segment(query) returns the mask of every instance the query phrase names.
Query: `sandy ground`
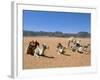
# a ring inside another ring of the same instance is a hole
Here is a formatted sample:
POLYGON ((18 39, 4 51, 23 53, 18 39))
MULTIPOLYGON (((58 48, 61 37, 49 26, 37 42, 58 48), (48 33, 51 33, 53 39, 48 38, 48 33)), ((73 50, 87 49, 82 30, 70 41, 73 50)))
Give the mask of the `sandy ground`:
MULTIPOLYGON (((68 42, 68 38, 63 38, 47 37, 24 37, 23 42, 23 47, 24 45, 23 50, 23 69, 32 69, 45 68, 49 68, 64 67, 77 67, 86 66, 90 66, 91 64, 91 55, 90 53, 86 54, 81 54, 76 52, 72 52, 69 48, 67 48, 65 53, 63 54, 58 54, 56 51, 56 46, 58 42, 59 44, 59 42, 63 44, 63 46, 67 47, 68 42), (32 56, 28 54, 26 54, 27 49, 28 45, 31 40, 37 40, 40 44, 45 43, 49 46, 49 49, 45 51, 45 55, 46 55, 45 57, 41 56, 38 58, 34 56, 32 56)), ((80 39, 82 43, 83 44, 90 43, 90 39, 88 38, 80 38, 80 39)))

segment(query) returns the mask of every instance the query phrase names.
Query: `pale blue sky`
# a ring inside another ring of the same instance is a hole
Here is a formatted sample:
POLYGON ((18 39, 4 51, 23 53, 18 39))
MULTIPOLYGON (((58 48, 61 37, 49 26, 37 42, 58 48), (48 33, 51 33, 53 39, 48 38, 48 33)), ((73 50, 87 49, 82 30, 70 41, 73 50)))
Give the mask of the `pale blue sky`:
POLYGON ((51 32, 60 31, 66 33, 76 33, 82 31, 89 32, 90 34, 91 20, 91 14, 89 13, 76 13, 72 12, 74 13, 68 12, 59 12, 43 11, 37 11, 27 10, 23 10, 23 24, 24 30, 33 31, 42 31, 51 32))

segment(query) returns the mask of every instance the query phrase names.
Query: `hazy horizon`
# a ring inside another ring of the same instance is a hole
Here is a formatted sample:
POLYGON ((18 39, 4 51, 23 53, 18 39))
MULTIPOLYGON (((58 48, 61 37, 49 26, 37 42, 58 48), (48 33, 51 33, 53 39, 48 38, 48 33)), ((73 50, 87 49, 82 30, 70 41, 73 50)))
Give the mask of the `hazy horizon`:
MULTIPOLYGON (((56 32, 60 32, 62 31, 37 31, 27 30, 23 30, 25 31, 36 32, 52 32, 52 33, 56 32)), ((85 32, 87 31, 81 31, 77 32, 63 32, 61 33, 67 34, 65 33, 72 34, 76 34, 80 32, 85 32)), ((91 32, 87 32, 89 33, 91 34, 91 32)))

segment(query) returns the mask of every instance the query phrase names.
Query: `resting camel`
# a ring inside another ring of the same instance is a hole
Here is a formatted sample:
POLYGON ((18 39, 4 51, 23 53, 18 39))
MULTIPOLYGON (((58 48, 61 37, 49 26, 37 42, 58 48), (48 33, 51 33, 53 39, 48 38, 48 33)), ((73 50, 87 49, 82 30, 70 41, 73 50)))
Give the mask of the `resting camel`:
POLYGON ((90 44, 82 45, 80 42, 80 40, 77 40, 71 47, 72 51, 76 51, 80 53, 87 53, 88 51, 88 47, 89 49, 90 44))
POLYGON ((61 43, 58 43, 57 46, 57 50, 58 54, 63 54, 65 51, 64 52, 65 48, 61 43))
POLYGON ((34 40, 30 41, 29 45, 27 49, 27 54, 34 55, 34 50, 35 50, 38 45, 39 47, 39 42, 37 41, 32 41, 34 40))
POLYGON ((49 49, 49 47, 45 44, 40 45, 42 46, 38 45, 37 46, 34 50, 34 56, 39 57, 40 56, 44 56, 44 53, 46 49, 49 49))
POLYGON ((74 37, 70 37, 68 40, 68 46, 66 47, 70 48, 72 44, 76 42, 75 38, 74 37))

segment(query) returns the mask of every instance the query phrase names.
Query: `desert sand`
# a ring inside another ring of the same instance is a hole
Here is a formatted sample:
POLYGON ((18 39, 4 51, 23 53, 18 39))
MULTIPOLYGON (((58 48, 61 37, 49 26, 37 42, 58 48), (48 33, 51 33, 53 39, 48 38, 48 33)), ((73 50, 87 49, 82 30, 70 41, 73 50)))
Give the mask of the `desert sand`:
MULTIPOLYGON (((56 51, 56 47, 57 43, 62 43, 63 45, 63 46, 67 47, 68 42, 68 38, 64 38, 52 37, 24 37, 23 42, 23 69, 32 69, 47 68, 53 68, 68 67, 79 67, 90 66, 91 64, 91 55, 90 51, 88 54, 83 54, 85 53, 81 54, 76 52, 72 52, 69 48, 67 48, 65 53, 63 54, 58 54, 56 51), (28 45, 31 40, 37 40, 40 44, 41 45, 43 43, 47 44, 49 47, 49 49, 45 51, 45 55, 47 56, 42 57, 44 56, 40 56, 38 59, 36 56, 31 56, 33 55, 26 54, 28 45)), ((80 42, 83 44, 90 43, 90 38, 76 38, 82 41, 80 42)))

